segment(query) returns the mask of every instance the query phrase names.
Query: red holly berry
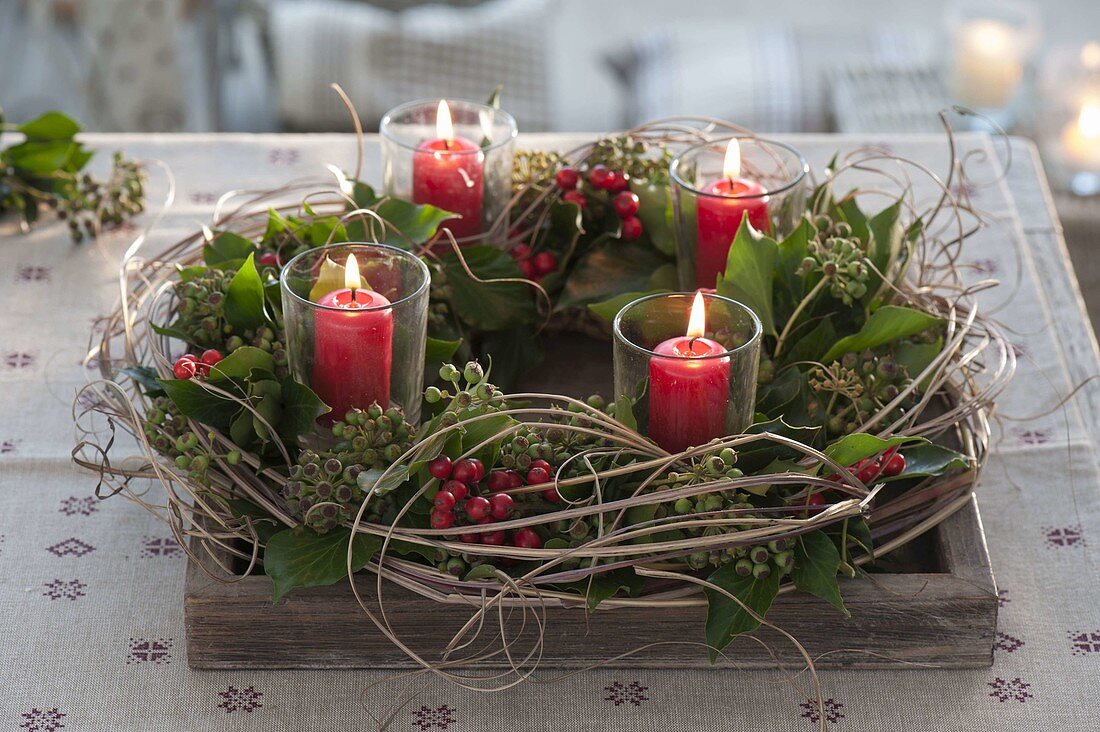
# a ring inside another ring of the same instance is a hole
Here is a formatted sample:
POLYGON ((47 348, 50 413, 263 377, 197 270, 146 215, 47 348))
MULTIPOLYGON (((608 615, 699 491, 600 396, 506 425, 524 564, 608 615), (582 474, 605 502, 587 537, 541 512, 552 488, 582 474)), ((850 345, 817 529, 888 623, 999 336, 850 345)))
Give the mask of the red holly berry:
POLYGON ((534 267, 538 274, 543 275, 547 274, 556 270, 558 265, 558 261, 556 257, 553 253, 544 251, 536 254, 533 260, 534 267))
POLYGON ((517 263, 524 278, 529 279, 534 279, 539 276, 533 263, 529 258, 525 260, 522 260, 517 263))
POLYGON ((584 193, 578 190, 572 190, 574 191, 569 191, 562 195, 562 200, 564 201, 573 203, 579 206, 583 211, 587 206, 587 198, 584 193))
POLYGON ((609 192, 618 193, 625 191, 629 188, 630 179, 628 174, 624 171, 610 171, 605 187, 609 192))
POLYGON ((639 199, 637 195, 628 191, 624 191, 617 194, 613 200, 613 206, 617 215, 622 219, 626 219, 635 216, 639 209, 639 199))
POLYGON ((452 470, 452 461, 447 455, 441 455, 429 462, 428 467, 430 474, 435 478, 441 480, 445 480, 451 476, 452 470))
POLYGON ((506 540, 506 532, 502 530, 491 532, 481 534, 481 543, 486 545, 499 546, 504 544, 506 540))
POLYGON ((467 515, 471 520, 478 521, 489 516, 491 511, 491 505, 489 500, 480 496, 472 496, 466 500, 464 507, 467 515))
POLYGON ((454 523, 454 516, 453 511, 436 508, 431 512, 430 519, 430 524, 433 529, 446 529, 451 527, 454 523))
POLYGON ((515 547, 537 549, 542 547, 542 540, 538 533, 530 528, 522 528, 515 531, 513 535, 513 543, 515 547))
POLYGON ((555 182, 560 189, 570 191, 576 188, 579 182, 579 175, 577 171, 570 167, 566 166, 559 169, 555 176, 555 182))
POLYGON ((475 458, 466 458, 458 461, 454 464, 453 471, 453 478, 468 485, 473 485, 479 482, 485 475, 485 469, 483 463, 479 460, 475 458))
POLYGON ((468 495, 469 490, 465 483, 463 483, 457 480, 448 480, 442 485, 441 490, 449 492, 455 497, 456 501, 460 501, 468 495))
POLYGON ((641 221, 636 215, 622 220, 621 225, 620 239, 624 241, 632 241, 637 239, 643 234, 643 226, 641 221))
POLYGON ((439 490, 434 497, 433 502, 436 508, 449 511, 456 505, 456 499, 454 494, 449 491, 443 490, 439 490))
POLYGON ((605 165, 597 164, 590 169, 588 177, 588 182, 597 188, 606 189, 610 180, 611 171, 605 165))
POLYGON ((471 544, 475 544, 480 543, 480 534, 474 533, 465 533, 459 535, 460 541, 471 544))
POLYGON ((822 493, 813 493, 808 497, 807 501, 806 501, 808 505, 815 506, 826 505, 826 500, 822 493))
POLYGON ((196 375, 197 371, 197 363, 193 357, 189 358, 182 357, 177 360, 173 366, 173 374, 176 379, 190 379, 196 375))
POLYGON ((191 353, 187 353, 180 356, 177 360, 198 361, 198 357, 191 353))
POLYGON ((265 252, 259 256, 258 263, 262 266, 267 266, 278 267, 282 265, 277 254, 273 252, 265 252))
POLYGON ((548 482, 550 478, 548 469, 540 467, 531 467, 528 471, 526 477, 527 483, 530 485, 536 485, 548 482))
POLYGON ((517 488, 523 485, 523 478, 516 470, 507 470, 506 473, 509 479, 509 483, 508 488, 512 489, 517 488))
POLYGON ((535 459, 531 461, 529 468, 541 468, 545 470, 549 474, 552 470, 551 466, 546 460, 540 459, 535 459))
POLYGON ((509 517, 514 510, 514 501, 511 496, 506 493, 498 493, 491 496, 489 500, 491 507, 491 515, 497 519, 505 519, 509 517))
POLYGON ((857 470, 856 476, 862 483, 869 483, 875 479, 879 472, 879 468, 877 464, 872 461, 868 461, 857 470))
POLYGON ((896 476, 902 473, 906 468, 906 460, 904 456, 899 453, 895 453, 886 460, 882 470, 884 475, 888 477, 896 476))
POLYGON ((200 362, 208 366, 213 366, 223 359, 221 352, 215 349, 208 349, 201 354, 200 362))
POLYGON ((519 260, 525 259, 530 255, 531 251, 530 245, 526 243, 519 243, 512 248, 511 255, 514 259, 519 260))
POLYGON ((512 480, 505 470, 495 470, 490 472, 488 479, 488 488, 490 492, 497 492, 506 490, 512 487, 512 480))
POLYGON ((542 497, 549 502, 554 503, 560 503, 562 500, 561 495, 555 487, 550 487, 541 492, 542 497))

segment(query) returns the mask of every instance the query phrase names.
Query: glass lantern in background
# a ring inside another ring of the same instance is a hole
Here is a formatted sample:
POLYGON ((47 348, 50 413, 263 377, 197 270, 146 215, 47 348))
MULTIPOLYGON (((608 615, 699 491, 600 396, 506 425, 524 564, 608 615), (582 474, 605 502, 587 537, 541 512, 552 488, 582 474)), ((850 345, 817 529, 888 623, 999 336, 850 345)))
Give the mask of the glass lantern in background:
POLYGON ((627 304, 614 320, 614 387, 616 400, 631 399, 639 431, 670 452, 679 452, 691 446, 701 446, 715 438, 740 433, 751 424, 754 412, 762 326, 758 316, 741 303, 717 295, 699 292, 650 295, 627 304))
POLYGON ((376 402, 385 410, 393 406, 402 407, 406 419, 415 425, 419 417, 423 382, 430 276, 427 266, 418 257, 392 246, 370 243, 347 243, 312 249, 297 255, 284 268, 280 278, 290 371, 296 380, 311 387, 318 397, 333 409, 318 421, 325 425, 341 419, 351 407, 366 409, 376 402))
POLYGON ((1040 96, 1038 130, 1039 144, 1055 185, 1080 196, 1100 195, 1100 40, 1079 46, 1063 46, 1052 51, 1044 61, 1039 80, 1040 96))
POLYGON ((718 277, 724 272, 730 246, 744 217, 756 229, 781 238, 797 227, 804 211, 809 167, 801 153, 789 145, 756 137, 743 136, 719 139, 685 149, 670 164, 671 189, 674 207, 680 289, 714 288, 718 277))
MULTIPOLYGON (((1029 64, 1041 38, 1041 27, 1037 8, 1028 2, 1009 0, 974 0, 957 3, 948 10, 946 21, 951 48, 948 55, 947 88, 954 102, 982 114, 1004 129, 1011 128, 1018 116, 1029 64)), ((966 118, 974 129, 988 130, 988 124, 980 119, 966 118)))
POLYGON ((384 193, 421 204, 430 204, 461 216, 443 223, 459 240, 475 237, 486 231, 504 209, 510 197, 513 156, 517 127, 512 115, 488 105, 470 101, 437 99, 412 102, 396 107, 385 114, 380 123, 384 193))

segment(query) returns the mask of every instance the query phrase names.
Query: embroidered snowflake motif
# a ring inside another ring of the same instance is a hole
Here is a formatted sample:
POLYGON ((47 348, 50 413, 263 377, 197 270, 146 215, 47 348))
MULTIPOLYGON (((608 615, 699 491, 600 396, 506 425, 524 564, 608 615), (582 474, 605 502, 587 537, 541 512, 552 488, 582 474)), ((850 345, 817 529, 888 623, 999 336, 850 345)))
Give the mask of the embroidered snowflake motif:
POLYGON ((997 639, 994 647, 999 650, 1009 653, 1013 653, 1024 645, 1023 641, 1013 636, 1000 632, 996 632, 997 639))
POLYGON ((34 353, 14 351, 9 351, 4 354, 3 361, 4 365, 12 369, 24 369, 32 367, 36 361, 36 356, 34 353))
POLYGON ((987 683, 992 689, 989 696, 996 698, 1003 703, 1012 700, 1024 703, 1033 696, 1029 690, 1031 686, 1029 683, 1024 682, 1018 677, 1008 680, 998 677, 993 681, 987 683))
POLYGON ((86 596, 87 585, 79 579, 68 580, 54 579, 44 585, 44 590, 43 595, 51 600, 59 600, 63 599, 73 601, 81 597, 86 596))
MULTIPOLYGON (((833 724, 837 724, 840 720, 846 718, 842 711, 844 704, 830 698, 822 701, 826 721, 833 724)), ((820 711, 816 699, 809 699, 799 705, 804 710, 801 714, 802 717, 810 720, 813 724, 817 724, 820 720, 820 711)))
POLYGON ((261 701, 263 694, 256 690, 252 686, 242 689, 229 685, 226 691, 217 693, 223 700, 217 706, 224 709, 228 714, 240 711, 250 713, 255 709, 263 706, 261 701))
POLYGON ((979 189, 974 185, 968 182, 956 182, 952 187, 951 191, 953 196, 957 199, 961 199, 963 200, 975 197, 979 189))
POLYGON ((50 278, 51 267, 32 265, 20 265, 17 271, 17 280, 20 282, 48 282, 50 278))
POLYGON ((1008 590, 1004 589, 1000 589, 998 592, 998 601, 999 607, 1004 607, 1012 601, 1008 596, 1008 590))
POLYGON ((48 547, 46 550, 58 557, 64 557, 69 556, 78 557, 82 557, 96 549, 93 546, 75 538, 70 538, 48 547))
POLYGON ((444 704, 443 706, 433 709, 423 705, 414 715, 412 725, 419 728, 422 732, 426 732, 434 728, 441 730, 448 730, 450 725, 456 723, 455 710, 444 704))
POLYGON ((996 259, 988 258, 981 258, 973 261, 971 265, 975 271, 981 274, 996 274, 999 270, 999 264, 996 259))
POLYGON ((604 690, 609 693, 604 699, 610 701, 616 706, 620 706, 626 703, 629 703, 635 706, 640 706, 642 702, 649 700, 649 697, 644 693, 650 688, 643 685, 636 679, 626 686, 617 681, 608 686, 604 690))
POLYGON ((298 149, 288 148, 273 148, 268 153, 268 162, 272 165, 294 165, 298 160, 300 155, 298 149))
POLYGON ((1044 527, 1045 537, 1047 546, 1052 548, 1059 547, 1083 547, 1086 543, 1080 525, 1072 525, 1063 527, 1044 527))
POLYGON ((182 555, 183 553, 181 548, 174 538, 170 538, 147 536, 142 537, 142 548, 140 554, 141 558, 166 557, 177 557, 182 555))
POLYGON ((96 512, 99 506, 99 501, 93 496, 71 496, 61 501, 59 511, 67 516, 88 516, 96 512))
POLYGON ((21 440, 10 439, 0 441, 0 455, 7 454, 11 454, 16 453, 21 440))
POLYGON ((21 715, 23 720, 20 724, 20 728, 32 732, 54 732, 66 726, 60 720, 67 715, 61 713, 57 707, 44 710, 35 708, 21 715))
POLYGON ((1016 439, 1020 442, 1027 445, 1038 445, 1047 443, 1051 439, 1047 431, 1035 429, 1037 430, 1015 430, 1016 439))
POLYGON ((189 197, 192 204, 203 205, 215 204, 219 198, 218 194, 211 192, 204 191, 202 192, 192 192, 189 197))
POLYGON ((173 638, 149 640, 138 638, 131 638, 129 642, 129 654, 126 660, 126 664, 142 664, 149 663, 162 665, 171 663, 170 650, 173 645, 173 638))
POLYGON ((1069 631, 1068 635, 1071 642, 1072 651, 1073 655, 1084 655, 1092 653, 1100 653, 1100 631, 1069 631))

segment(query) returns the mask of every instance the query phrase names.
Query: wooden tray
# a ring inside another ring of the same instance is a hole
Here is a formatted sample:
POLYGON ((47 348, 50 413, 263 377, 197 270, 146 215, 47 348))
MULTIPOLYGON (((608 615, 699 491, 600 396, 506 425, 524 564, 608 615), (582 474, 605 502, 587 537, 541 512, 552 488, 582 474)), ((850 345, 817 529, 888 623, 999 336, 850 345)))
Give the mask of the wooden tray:
MULTIPOLYGON (((818 667, 914 668, 914 664, 961 668, 991 666, 999 602, 976 502, 972 502, 920 539, 881 559, 873 577, 841 581, 841 591, 852 618, 846 618, 826 602, 800 592, 779 595, 769 614, 769 621, 793 634, 816 658, 818 667)), ((188 661, 193 668, 243 669, 280 668, 414 669, 417 665, 381 633, 359 607, 346 580, 329 587, 293 591, 273 606, 271 580, 260 574, 227 585, 213 580, 190 561, 185 580, 185 615, 188 661)), ((705 606, 657 610, 624 608, 587 613, 580 609, 547 608, 546 644, 540 665, 547 668, 574 668, 599 663, 657 641, 704 642, 705 606)), ((611 393, 610 376, 600 364, 611 363, 609 343, 574 335, 558 335, 545 345, 549 360, 521 386, 582 397, 589 393, 611 393), (560 354, 568 354, 572 365, 560 364, 560 354)), ((462 606, 440 604, 388 583, 384 592, 388 617, 397 634, 425 657, 433 660, 470 613, 462 606)), ((778 665, 801 667, 804 661, 789 641, 774 631, 763 629, 755 633, 767 646, 743 638, 731 645, 717 667, 765 668, 778 665)), ((613 668, 709 668, 707 652, 701 645, 671 642, 612 663, 613 668)), ((374 612, 376 577, 366 574, 356 578, 357 588, 374 612)))

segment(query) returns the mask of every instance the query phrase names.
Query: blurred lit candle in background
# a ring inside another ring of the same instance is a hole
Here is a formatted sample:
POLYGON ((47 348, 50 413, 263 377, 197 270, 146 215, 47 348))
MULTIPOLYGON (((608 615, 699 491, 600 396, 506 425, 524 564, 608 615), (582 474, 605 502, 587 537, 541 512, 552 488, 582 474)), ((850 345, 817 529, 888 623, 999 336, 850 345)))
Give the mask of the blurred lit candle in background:
POLYGON ((480 146, 472 141, 455 135, 450 110, 445 100, 440 100, 436 117, 437 138, 421 142, 413 158, 413 202, 420 204, 428 204, 461 215, 462 219, 449 219, 441 225, 450 228, 456 239, 480 234, 483 208, 483 173, 484 157, 480 146))
POLYGON ((950 82, 951 92, 955 100, 965 105, 981 109, 1006 107, 1012 101, 1023 77, 1024 61, 1019 35, 1013 27, 999 20, 979 18, 964 22, 955 30, 953 64, 950 82))
POLYGON ((739 142, 732 138, 728 143, 724 160, 722 179, 706 184, 697 200, 696 287, 714 288, 718 277, 724 272, 731 244, 743 219, 747 216, 749 223, 758 231, 770 231, 770 225, 767 192, 758 182, 741 177, 741 160, 739 142))
POLYGON ((1085 99, 1077 117, 1066 125, 1060 137, 1065 157, 1067 163, 1081 170, 1096 172, 1100 172, 1100 99, 1085 99))

